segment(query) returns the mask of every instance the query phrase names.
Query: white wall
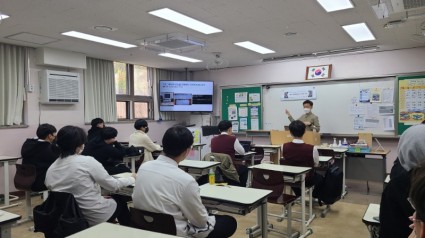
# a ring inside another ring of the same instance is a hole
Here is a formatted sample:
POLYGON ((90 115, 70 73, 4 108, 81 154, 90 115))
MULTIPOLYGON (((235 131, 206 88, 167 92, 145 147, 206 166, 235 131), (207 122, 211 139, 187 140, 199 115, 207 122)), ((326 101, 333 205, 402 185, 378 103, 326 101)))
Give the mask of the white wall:
MULTIPOLYGON (((58 130, 64 126, 69 125, 79 126, 88 130, 90 125, 84 125, 84 77, 83 70, 70 69, 49 67, 48 69, 75 72, 80 73, 81 83, 80 102, 73 105, 39 105, 39 86, 38 73, 40 70, 47 69, 47 67, 35 65, 35 50, 31 50, 30 55, 30 70, 29 72, 31 84, 35 87, 33 93, 27 93, 27 98, 24 107, 25 123, 29 127, 23 128, 0 129, 0 154, 5 155, 20 156, 20 150, 23 143, 27 138, 35 137, 36 130, 39 124, 44 123, 48 123, 54 125, 58 130)), ((188 114, 180 113, 176 113, 176 121, 163 121, 159 122, 153 121, 148 123, 150 128, 149 134, 153 141, 161 141, 165 130, 180 121, 188 121, 188 114)), ((129 135, 134 131, 133 122, 126 123, 108 124, 106 125, 114 127, 119 131, 117 139, 120 141, 128 141, 129 135)), ((15 191, 13 183, 13 178, 15 174, 15 168, 12 164, 9 169, 10 179, 10 191, 15 191)), ((3 169, 1 167, 0 174, 0 180, 3 181, 3 169)), ((3 193, 3 182, 0 182, 0 193, 3 193)))
MULTIPOLYGON (((425 72, 425 48, 410 49, 369 53, 318 58, 299 60, 285 61, 263 64, 255 66, 233 68, 210 72, 208 71, 194 72, 194 79, 213 80, 215 84, 214 115, 220 117, 220 109, 221 105, 219 105, 220 87, 227 86, 235 86, 256 84, 260 85, 276 83, 290 83, 305 82, 305 72, 307 66, 311 66, 327 64, 332 64, 332 79, 352 79, 370 77, 376 77, 388 75, 413 74, 419 72, 425 72)), ((398 139, 386 139, 383 144, 386 149, 391 149, 387 162, 387 171, 390 171, 393 161, 397 156, 396 151, 398 139)), ((282 111, 282 117, 284 117, 283 108, 275 108, 282 111)), ((328 140, 328 138, 322 138, 322 140, 328 140)), ((274 105, 263 105, 269 107, 274 105)), ((197 117, 195 114, 191 117, 197 117)), ((340 109, 345 111, 347 109, 340 109)), ((194 121, 197 119, 190 119, 194 121)))

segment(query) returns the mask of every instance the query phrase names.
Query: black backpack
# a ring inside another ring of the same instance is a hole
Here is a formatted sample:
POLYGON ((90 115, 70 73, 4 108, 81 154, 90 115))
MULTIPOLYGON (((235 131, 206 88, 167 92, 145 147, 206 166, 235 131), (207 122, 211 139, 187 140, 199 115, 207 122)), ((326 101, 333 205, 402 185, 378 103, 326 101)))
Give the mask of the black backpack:
POLYGON ((320 184, 316 186, 314 190, 315 196, 319 201, 320 207, 323 203, 329 205, 334 203, 340 199, 342 194, 343 172, 336 166, 332 166, 327 170, 324 178, 320 184))

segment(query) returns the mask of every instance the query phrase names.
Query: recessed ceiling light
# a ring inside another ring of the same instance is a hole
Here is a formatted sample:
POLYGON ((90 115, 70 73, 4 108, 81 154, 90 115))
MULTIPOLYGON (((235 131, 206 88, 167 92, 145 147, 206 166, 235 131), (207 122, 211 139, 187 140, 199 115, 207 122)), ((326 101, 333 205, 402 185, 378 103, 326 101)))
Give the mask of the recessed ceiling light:
POLYGON ((65 32, 61 34, 64 35, 82 39, 95 42, 101 43, 118 47, 125 48, 129 48, 138 47, 135 45, 129 44, 113 40, 105 38, 92 35, 79 32, 75 31, 68 31, 70 32, 65 32))
POLYGON ((338 11, 340 10, 349 9, 354 7, 350 0, 317 0, 320 5, 328 12, 338 11))
POLYGON ((2 20, 10 17, 11 16, 0 13, 0 22, 2 20))
POLYGON ((157 55, 159 55, 165 57, 176 59, 188 62, 195 63, 202 62, 202 60, 200 60, 188 57, 183 56, 170 53, 161 53, 157 55))
POLYGON ((262 54, 266 54, 275 53, 275 51, 269 49, 254 43, 249 41, 243 41, 245 42, 240 42, 234 43, 234 44, 252 51, 262 54))
POLYGON ((210 34, 220 32, 222 32, 222 30, 214 27, 202 22, 180 13, 168 8, 165 8, 157 10, 153 11, 150 11, 149 14, 153 15, 178 24, 205 34, 210 34))
POLYGON ((359 23, 355 24, 342 26, 345 31, 352 37, 354 41, 359 42, 365 41, 376 40, 376 39, 370 30, 367 26, 366 23, 359 23))

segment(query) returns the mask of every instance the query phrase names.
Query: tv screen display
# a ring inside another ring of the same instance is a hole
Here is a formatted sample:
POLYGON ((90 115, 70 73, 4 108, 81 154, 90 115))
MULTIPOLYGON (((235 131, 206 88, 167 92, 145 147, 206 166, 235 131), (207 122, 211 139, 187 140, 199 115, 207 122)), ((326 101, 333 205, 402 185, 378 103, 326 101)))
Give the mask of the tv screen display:
POLYGON ((197 112, 213 112, 213 81, 160 81, 159 96, 160 111, 174 111, 197 112))

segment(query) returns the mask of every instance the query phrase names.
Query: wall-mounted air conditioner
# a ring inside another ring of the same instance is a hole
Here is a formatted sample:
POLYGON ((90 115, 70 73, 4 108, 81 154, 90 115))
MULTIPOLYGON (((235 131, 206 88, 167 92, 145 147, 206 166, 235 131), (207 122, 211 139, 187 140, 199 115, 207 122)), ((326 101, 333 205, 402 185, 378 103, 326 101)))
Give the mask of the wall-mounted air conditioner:
POLYGON ((39 71, 40 87, 40 103, 47 104, 74 104, 79 102, 80 86, 80 81, 79 74, 77 73, 47 70, 39 71))

